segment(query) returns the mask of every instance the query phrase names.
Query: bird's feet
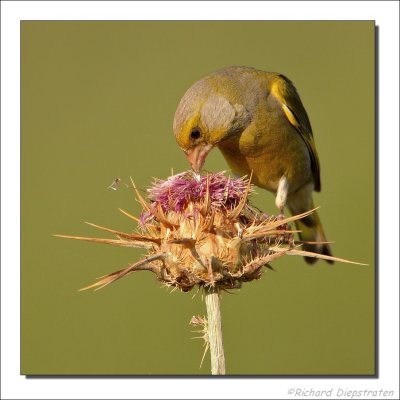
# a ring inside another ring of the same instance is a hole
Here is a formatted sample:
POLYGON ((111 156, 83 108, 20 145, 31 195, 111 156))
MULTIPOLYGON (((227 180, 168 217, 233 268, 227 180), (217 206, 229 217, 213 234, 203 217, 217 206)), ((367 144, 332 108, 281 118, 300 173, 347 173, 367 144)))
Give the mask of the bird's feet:
POLYGON ((280 213, 277 215, 277 219, 282 220, 286 218, 285 213, 284 215, 284 210, 282 209, 280 209, 280 213))
MULTIPOLYGON (((279 230, 285 231, 283 234, 283 241, 289 245, 289 247, 293 247, 295 245, 294 238, 294 234, 290 232, 291 230, 291 224, 286 222, 276 228, 279 230)), ((284 211, 285 210, 281 209, 279 214, 275 217, 277 221, 282 221, 288 218, 284 215, 284 211)))

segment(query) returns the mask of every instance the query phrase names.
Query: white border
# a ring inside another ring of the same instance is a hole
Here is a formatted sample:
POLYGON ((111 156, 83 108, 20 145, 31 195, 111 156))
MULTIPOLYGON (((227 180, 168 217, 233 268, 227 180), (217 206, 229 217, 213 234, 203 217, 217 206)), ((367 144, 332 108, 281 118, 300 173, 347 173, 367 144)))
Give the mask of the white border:
POLYGON ((82 2, 34 2, 2 2, 1 29, 1 117, 1 185, 2 193, 1 214, 2 252, 1 256, 2 270, 2 339, 1 343, 2 383, 2 398, 13 399, 61 399, 96 398, 100 399, 157 398, 273 398, 278 399, 295 398, 287 394, 291 387, 319 390, 342 387, 351 390, 395 390, 394 398, 399 398, 398 388, 399 360, 399 292, 398 225, 399 217, 398 213, 399 107, 398 96, 399 50, 399 3, 379 1, 331 2, 318 1, 272 2, 232 2, 228 1, 208 2, 100 2, 96 1, 82 2), (380 250, 380 379, 319 379, 255 379, 251 381, 242 379, 210 380, 177 379, 173 381, 150 379, 43 379, 39 380, 27 379, 19 375, 19 245, 16 240, 19 236, 19 28, 20 20, 32 20, 36 19, 47 20, 60 19, 85 20, 108 19, 116 20, 129 19, 192 19, 210 19, 321 20, 375 20, 380 29, 380 68, 379 84, 380 115, 379 122, 380 144, 380 226, 381 238, 387 251, 380 250))

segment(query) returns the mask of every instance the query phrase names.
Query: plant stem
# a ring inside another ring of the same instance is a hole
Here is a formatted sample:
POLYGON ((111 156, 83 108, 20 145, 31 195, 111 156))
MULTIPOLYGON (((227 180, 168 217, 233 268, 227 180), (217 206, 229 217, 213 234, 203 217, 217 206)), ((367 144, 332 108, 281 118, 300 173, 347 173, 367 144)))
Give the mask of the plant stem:
POLYGON ((223 344, 222 333, 219 290, 214 288, 208 288, 205 292, 205 300, 207 312, 208 328, 208 339, 210 348, 211 362, 211 371, 212 375, 225 375, 225 360, 223 344))

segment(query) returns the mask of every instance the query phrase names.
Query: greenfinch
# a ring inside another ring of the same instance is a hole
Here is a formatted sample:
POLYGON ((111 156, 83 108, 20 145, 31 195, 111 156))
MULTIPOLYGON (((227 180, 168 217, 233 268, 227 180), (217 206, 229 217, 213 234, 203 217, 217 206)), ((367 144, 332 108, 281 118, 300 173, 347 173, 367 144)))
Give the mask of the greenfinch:
MULTIPOLYGON (((190 165, 197 174, 201 171, 208 153, 215 147, 219 148, 233 173, 241 176, 252 174, 252 182, 276 195, 275 203, 282 214, 286 205, 292 214, 299 214, 314 208, 312 196, 312 191, 321 191, 320 166, 309 119, 296 89, 291 81, 282 74, 257 70, 253 68, 232 66, 213 73, 196 82, 186 91, 177 108, 174 118, 173 129, 177 143, 185 153, 190 165)), ((331 252, 324 233, 318 214, 314 213, 296 222, 304 250, 331 256, 331 252)), ((304 257, 308 263, 316 262, 316 258, 304 257)))

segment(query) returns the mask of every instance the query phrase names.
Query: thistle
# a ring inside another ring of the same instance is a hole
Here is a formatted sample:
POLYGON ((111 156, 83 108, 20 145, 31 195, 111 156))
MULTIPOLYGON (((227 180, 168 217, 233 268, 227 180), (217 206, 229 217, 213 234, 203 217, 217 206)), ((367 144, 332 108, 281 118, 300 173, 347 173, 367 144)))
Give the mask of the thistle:
POLYGON ((311 214, 314 210, 290 217, 267 215, 250 204, 249 197, 253 190, 250 178, 231 178, 222 173, 210 173, 204 176, 196 176, 190 171, 171 176, 167 180, 156 179, 147 191, 147 200, 143 198, 132 181, 132 185, 142 209, 141 216, 135 217, 123 210, 119 210, 137 223, 137 230, 131 234, 92 224, 92 226, 115 235, 114 239, 60 235, 56 236, 126 247, 143 248, 147 250, 147 256, 136 263, 102 277, 96 282, 80 290, 100 289, 134 272, 145 270, 153 272, 159 281, 186 292, 197 286, 205 288, 208 317, 208 338, 211 351, 213 373, 224 373, 224 362, 219 304, 219 291, 240 288, 246 282, 261 278, 263 267, 272 269, 270 262, 287 255, 295 255, 320 258, 328 260, 356 263, 334 257, 304 251, 300 249, 301 243, 295 241, 294 236, 296 232, 289 227, 291 222, 311 214))

